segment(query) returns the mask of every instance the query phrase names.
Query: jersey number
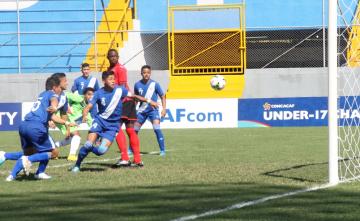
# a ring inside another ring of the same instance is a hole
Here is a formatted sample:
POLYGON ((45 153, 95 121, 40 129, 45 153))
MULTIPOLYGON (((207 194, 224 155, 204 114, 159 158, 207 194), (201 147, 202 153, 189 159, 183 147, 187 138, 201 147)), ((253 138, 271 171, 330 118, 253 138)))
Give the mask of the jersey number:
POLYGON ((32 108, 31 111, 34 112, 38 109, 39 109, 39 108, 41 104, 42 97, 40 97, 37 99, 39 100, 34 103, 32 108))

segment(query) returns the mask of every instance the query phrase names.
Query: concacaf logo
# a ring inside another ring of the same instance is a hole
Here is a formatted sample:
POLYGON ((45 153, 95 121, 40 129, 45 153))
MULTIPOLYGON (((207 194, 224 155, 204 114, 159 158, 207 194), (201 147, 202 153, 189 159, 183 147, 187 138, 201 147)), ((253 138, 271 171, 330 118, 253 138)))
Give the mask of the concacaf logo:
POLYGON ((271 108, 271 104, 270 104, 266 102, 263 106, 264 110, 270 110, 271 108))

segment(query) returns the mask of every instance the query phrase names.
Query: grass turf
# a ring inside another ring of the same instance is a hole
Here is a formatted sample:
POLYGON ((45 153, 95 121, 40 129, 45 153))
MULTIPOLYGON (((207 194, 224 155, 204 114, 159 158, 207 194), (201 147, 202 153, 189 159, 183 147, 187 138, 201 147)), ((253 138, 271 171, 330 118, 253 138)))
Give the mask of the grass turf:
MULTIPOLYGON (((7 184, 4 180, 13 165, 10 160, 0 167, 0 220, 76 220, 80 221, 105 220, 169 220, 188 215, 202 213, 209 210, 223 208, 239 202, 252 200, 276 194, 283 193, 327 182, 327 128, 262 128, 260 129, 192 129, 164 130, 168 152, 166 156, 162 157, 148 153, 159 150, 152 130, 144 130, 140 132, 142 157, 146 167, 139 169, 112 169, 111 166, 119 155, 117 147, 113 145, 109 152, 100 158, 90 154, 82 168, 82 173, 74 175, 67 171, 70 165, 65 159, 68 152, 68 147, 62 148, 60 160, 50 161, 47 173, 53 176, 52 180, 40 181, 20 176, 16 181, 7 184)), ((302 194, 212 216, 200 219, 202 220, 327 220, 358 220, 359 214, 358 210, 359 184, 352 183, 324 190, 302 194)), ((19 150, 19 138, 16 132, 1 132, 1 150, 10 151, 19 150)), ((53 132, 54 138, 60 138, 59 133, 53 132)))

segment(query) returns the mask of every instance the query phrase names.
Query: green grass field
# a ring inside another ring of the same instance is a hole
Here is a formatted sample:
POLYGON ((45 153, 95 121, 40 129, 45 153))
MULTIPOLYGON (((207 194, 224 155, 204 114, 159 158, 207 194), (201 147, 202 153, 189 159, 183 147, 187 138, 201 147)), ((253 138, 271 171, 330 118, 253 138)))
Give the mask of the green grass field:
MULTIPOLYGON (((81 173, 75 175, 67 171, 71 164, 65 160, 69 149, 66 147, 61 150, 61 159, 50 162, 47 172, 53 179, 45 181, 37 181, 32 178, 21 177, 16 181, 8 183, 4 181, 14 163, 9 160, 0 169, 0 220, 62 220, 92 221, 107 220, 171 220, 186 216, 224 208, 241 202, 253 200, 327 183, 327 128, 262 128, 260 129, 190 129, 164 130, 168 152, 164 158, 148 152, 159 150, 152 130, 144 130, 140 132, 141 146, 145 167, 140 169, 111 169, 119 155, 117 147, 113 145, 110 151, 102 157, 89 155, 81 173)), ((317 191, 304 193, 202 218, 198 220, 255 220, 260 221, 297 220, 359 220, 360 192, 360 184, 355 182, 317 191)), ((1 132, 1 150, 11 151, 20 149, 18 135, 14 132, 1 132)), ((56 131, 53 137, 61 138, 56 131)))

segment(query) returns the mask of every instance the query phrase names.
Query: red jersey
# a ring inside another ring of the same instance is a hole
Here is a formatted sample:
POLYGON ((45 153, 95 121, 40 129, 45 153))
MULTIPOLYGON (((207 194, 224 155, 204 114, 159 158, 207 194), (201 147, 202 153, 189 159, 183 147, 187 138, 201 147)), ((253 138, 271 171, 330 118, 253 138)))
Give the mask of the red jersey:
POLYGON ((119 63, 117 63, 113 68, 109 67, 108 70, 110 70, 114 72, 115 80, 115 84, 116 84, 120 86, 124 86, 125 88, 129 90, 129 87, 127 81, 127 70, 124 66, 119 63))

